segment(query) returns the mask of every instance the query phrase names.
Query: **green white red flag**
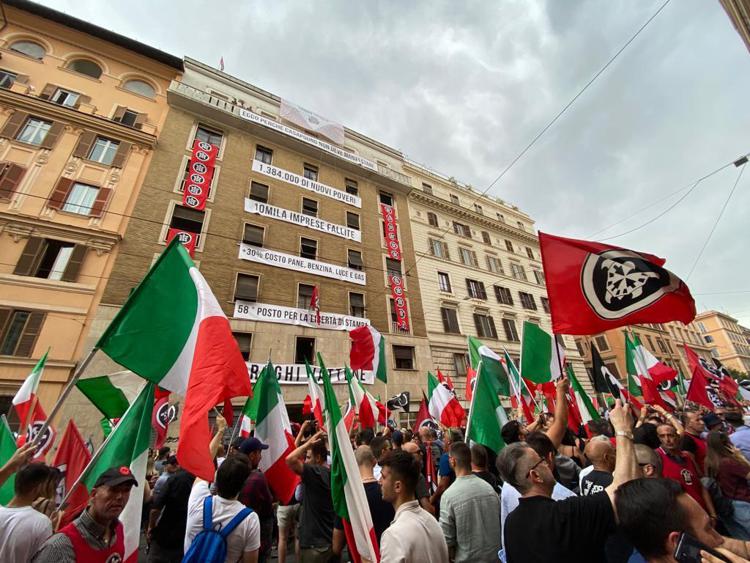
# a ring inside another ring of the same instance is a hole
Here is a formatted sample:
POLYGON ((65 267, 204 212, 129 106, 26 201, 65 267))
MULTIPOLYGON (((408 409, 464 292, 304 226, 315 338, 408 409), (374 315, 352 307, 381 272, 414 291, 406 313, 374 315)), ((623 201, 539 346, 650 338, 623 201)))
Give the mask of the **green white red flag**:
POLYGON ((601 418, 588 395, 578 380, 571 366, 568 364, 567 373, 570 383, 570 390, 573 394, 581 419, 581 423, 585 425, 592 420, 597 420, 601 418))
POLYGON ((524 378, 535 383, 544 383, 558 379, 562 374, 561 367, 565 361, 565 350, 557 344, 554 338, 535 323, 524 321, 521 357, 521 373, 524 378))
POLYGON ((22 426, 29 420, 30 409, 37 401, 36 395, 38 387, 46 362, 49 349, 39 360, 31 372, 26 378, 16 394, 11 400, 22 426))
POLYGON ((331 495, 335 512, 342 520, 350 554, 355 562, 367 560, 373 563, 379 561, 379 551, 366 495, 351 445, 348 432, 331 383, 329 375, 320 354, 317 355, 323 381, 325 408, 325 416, 331 460, 331 495))
POLYGON ((289 502, 299 481, 299 476, 293 473, 286 463, 286 456, 295 449, 291 426, 276 373, 270 361, 262 371, 255 385, 255 395, 257 399, 257 416, 255 430, 255 437, 270 447, 263 453, 259 467, 266 477, 269 486, 279 500, 285 504, 289 502))
MULTIPOLYGON (((0 417, 0 467, 4 466, 10 459, 17 450, 16 441, 7 421, 6 417, 3 413, 0 417)), ((14 491, 15 473, 8 477, 4 483, 0 485, 0 506, 6 506, 14 495, 14 491)))
POLYGON ((370 325, 364 325, 349 332, 349 336, 352 342, 350 353, 350 365, 353 370, 357 370, 372 371, 377 379, 387 383, 387 377, 385 353, 385 342, 383 337, 375 328, 370 325))
POLYGON ((511 404, 514 409, 521 408, 528 425, 535 419, 531 407, 535 401, 526 382, 522 377, 514 362, 507 351, 505 349, 502 361, 508 374, 511 390, 511 404))
POLYGON ((349 388, 350 396, 358 417, 359 423, 362 428, 375 428, 377 423, 385 425, 386 421, 386 410, 384 405, 376 400, 362 385, 360 381, 356 378, 347 366, 345 372, 349 388))
POLYGON ((476 338, 468 336, 468 347, 471 365, 474 370, 478 370, 479 363, 482 362, 484 370, 496 393, 505 396, 509 396, 511 392, 507 373, 500 355, 489 348, 476 338))
POLYGON ((632 340, 626 332, 625 336, 626 354, 626 370, 628 374, 628 387, 633 389, 632 397, 642 396, 644 402, 651 405, 657 405, 669 410, 674 410, 664 400, 660 392, 659 384, 653 377, 652 372, 660 375, 665 371, 657 366, 659 363, 641 343, 636 335, 632 340), (640 383, 640 394, 636 391, 640 383))
POLYGON ((449 390, 445 384, 441 384, 435 376, 430 372, 428 372, 428 408, 430 415, 442 424, 448 427, 456 427, 460 426, 466 417, 465 411, 453 393, 449 390))
POLYGON ((308 394, 303 405, 303 415, 313 415, 320 428, 324 428, 323 408, 324 400, 323 393, 315 379, 314 372, 310 365, 306 362, 308 390, 308 394))
POLYGON ((206 281, 178 240, 174 238, 137 287, 99 340, 96 346, 121 365, 165 389, 185 396, 180 424, 180 435, 191 437, 179 442, 177 456, 181 466, 201 479, 213 481, 214 465, 209 452, 210 434, 208 414, 213 407, 229 398, 251 395, 251 387, 247 369, 226 317, 206 281))

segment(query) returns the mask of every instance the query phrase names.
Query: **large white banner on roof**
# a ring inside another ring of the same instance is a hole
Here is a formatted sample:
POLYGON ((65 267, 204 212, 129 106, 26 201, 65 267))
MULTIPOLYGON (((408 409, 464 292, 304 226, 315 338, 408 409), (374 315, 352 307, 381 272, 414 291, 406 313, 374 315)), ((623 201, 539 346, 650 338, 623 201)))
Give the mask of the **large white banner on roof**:
POLYGON ((343 145, 345 140, 345 135, 344 128, 341 124, 330 120, 320 115, 310 111, 285 99, 281 99, 280 110, 280 117, 308 130, 324 136, 339 145, 343 145))

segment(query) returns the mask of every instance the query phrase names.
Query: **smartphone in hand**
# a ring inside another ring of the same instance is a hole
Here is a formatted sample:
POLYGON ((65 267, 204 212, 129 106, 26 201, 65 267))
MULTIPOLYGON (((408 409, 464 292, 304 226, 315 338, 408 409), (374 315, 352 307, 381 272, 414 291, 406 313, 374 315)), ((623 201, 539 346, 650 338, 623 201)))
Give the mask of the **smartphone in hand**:
POLYGON ((689 534, 683 532, 680 536, 674 554, 674 558, 681 563, 701 563, 701 558, 700 554, 701 550, 708 552, 722 561, 730 562, 723 555, 712 549, 706 546, 689 534))

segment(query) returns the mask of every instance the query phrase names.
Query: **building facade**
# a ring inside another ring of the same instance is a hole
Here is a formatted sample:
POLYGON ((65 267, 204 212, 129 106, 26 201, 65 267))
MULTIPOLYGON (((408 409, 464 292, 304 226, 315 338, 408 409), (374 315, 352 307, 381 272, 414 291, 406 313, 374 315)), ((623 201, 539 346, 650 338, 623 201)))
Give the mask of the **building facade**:
MULTIPOLYGON (((402 155, 347 128, 343 145, 337 145, 280 117, 280 98, 191 59, 186 59, 184 78, 171 84, 168 93, 170 110, 126 236, 98 312, 98 321, 89 338, 92 344, 167 243, 171 231, 183 231, 196 240, 194 259, 228 317, 253 377, 269 359, 280 368, 280 379, 289 410, 297 415, 307 394, 304 361, 314 364, 317 351, 321 353, 330 369, 345 366, 350 348, 347 330, 369 322, 386 337, 389 384, 375 383, 373 393, 384 399, 387 391, 410 391, 417 399, 424 384, 424 372, 431 367, 408 209, 409 177, 401 172, 402 155), (186 173, 195 139, 219 147, 205 210, 197 210, 183 204, 186 173), (390 257, 384 238, 385 220, 382 203, 392 212, 400 242, 400 260, 390 257), (399 323, 390 282, 392 274, 402 279, 409 324, 399 323), (319 326, 310 302, 317 287, 322 321, 319 326)), ((93 370, 105 374, 117 368, 102 357, 93 370)), ((345 385, 336 385, 341 399, 347 397, 345 385)))
MULTIPOLYGON (((443 175, 413 162, 407 162, 403 170, 412 177, 414 187, 409 197, 411 222, 430 350, 435 368, 452 376, 462 399, 465 395, 468 335, 477 337, 495 351, 506 349, 515 361, 519 360, 523 323, 530 320, 551 333, 551 321, 539 246, 532 219, 516 207, 494 198, 483 196, 469 187, 443 175)), ((566 355, 584 385, 589 386, 572 337, 564 337, 566 355)))
POLYGON ((726 12, 745 45, 750 51, 750 0, 720 0, 722 6, 726 12))
POLYGON ((0 289, 0 412, 8 412, 10 400, 40 357, 49 349, 48 363, 37 395, 43 407, 49 410, 86 349, 84 342, 113 265, 167 112, 167 87, 181 72, 182 60, 38 4, 15 0, 3 2, 4 23, 0 33, 0 289))
POLYGON ((727 314, 716 311, 706 311, 696 317, 695 322, 704 341, 710 348, 711 355, 719 360, 728 368, 746 374, 750 374, 750 344, 747 337, 748 329, 738 324, 737 320, 727 314))

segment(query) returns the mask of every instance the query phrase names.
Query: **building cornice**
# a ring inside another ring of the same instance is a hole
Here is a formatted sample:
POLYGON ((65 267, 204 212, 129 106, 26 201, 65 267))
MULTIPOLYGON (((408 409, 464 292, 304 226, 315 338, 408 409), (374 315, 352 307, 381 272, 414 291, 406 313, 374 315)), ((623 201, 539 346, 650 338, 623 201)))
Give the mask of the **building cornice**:
POLYGON ((110 252, 122 238, 120 234, 115 232, 90 229, 59 223, 43 221, 35 217, 31 217, 5 212, 0 212, 0 233, 6 234, 12 237, 15 243, 33 236, 55 238, 86 245, 96 251, 98 255, 110 252))

